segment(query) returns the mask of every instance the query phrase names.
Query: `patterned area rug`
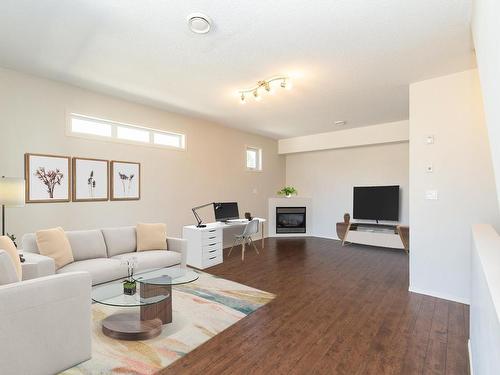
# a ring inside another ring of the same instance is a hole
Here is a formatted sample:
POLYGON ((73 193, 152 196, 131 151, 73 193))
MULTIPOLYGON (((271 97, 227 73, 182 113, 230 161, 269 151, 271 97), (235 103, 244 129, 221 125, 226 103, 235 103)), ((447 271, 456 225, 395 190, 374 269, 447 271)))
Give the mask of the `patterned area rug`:
POLYGON ((104 318, 116 312, 123 312, 123 308, 117 308, 96 304, 92 305, 93 322, 92 343, 92 358, 84 363, 63 372, 64 375, 129 374, 139 375, 152 374, 167 366, 227 328, 272 300, 275 295, 205 273, 201 273, 198 280, 192 283, 173 287, 173 323, 163 327, 163 332, 156 338, 143 341, 125 341, 112 339, 104 335, 101 330, 100 321, 104 318))

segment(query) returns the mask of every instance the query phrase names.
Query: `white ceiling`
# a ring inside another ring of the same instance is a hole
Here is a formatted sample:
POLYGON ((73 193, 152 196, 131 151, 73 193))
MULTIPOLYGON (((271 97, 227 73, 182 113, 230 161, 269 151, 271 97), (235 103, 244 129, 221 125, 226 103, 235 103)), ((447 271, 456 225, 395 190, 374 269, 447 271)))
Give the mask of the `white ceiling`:
POLYGON ((475 67, 470 31, 471 0, 216 0, 1 0, 0 5, 0 65, 56 79, 171 110, 217 121, 226 125, 278 138, 335 130, 334 120, 347 120, 345 128, 408 119, 408 83, 475 67), (280 91, 271 97, 265 96, 262 101, 240 105, 235 90, 250 86, 260 79, 282 73, 294 75, 294 90, 280 91), (206 35, 192 34, 187 27, 187 15, 202 11, 214 21, 212 32, 206 35))

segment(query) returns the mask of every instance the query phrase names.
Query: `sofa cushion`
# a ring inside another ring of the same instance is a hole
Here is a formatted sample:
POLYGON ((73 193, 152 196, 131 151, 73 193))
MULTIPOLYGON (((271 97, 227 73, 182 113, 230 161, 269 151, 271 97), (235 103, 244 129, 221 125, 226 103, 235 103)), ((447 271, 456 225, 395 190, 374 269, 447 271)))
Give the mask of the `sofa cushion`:
POLYGON ((60 226, 56 228, 41 230, 36 232, 36 241, 40 254, 53 258, 58 269, 74 261, 70 243, 64 231, 60 226))
POLYGON ((136 233, 136 228, 132 226, 128 227, 110 228, 102 229, 103 236, 106 244, 108 257, 112 257, 117 255, 126 253, 135 252, 137 248, 136 233))
POLYGON ((28 233, 24 235, 23 236, 21 242, 21 247, 24 253, 25 252, 35 253, 39 254, 39 250, 36 242, 36 238, 35 233, 28 233))
POLYGON ((0 236, 0 250, 3 250, 7 252, 11 258, 13 264, 15 268, 17 276, 18 276, 18 281, 22 281, 22 269, 18 251, 12 240, 7 236, 0 236))
POLYGON ((11 258, 9 254, 5 251, 0 249, 0 285, 4 285, 17 282, 19 281, 16 271, 11 258))
POLYGON ((121 263, 121 261, 116 259, 99 258, 97 259, 91 259, 74 262, 63 267, 58 270, 57 273, 63 273, 79 271, 86 271, 90 273, 92 280, 92 285, 96 285, 118 279, 127 277, 127 266, 121 263))
POLYGON ((137 251, 163 250, 167 250, 167 237, 166 224, 162 223, 139 223, 136 228, 137 244, 137 251))
POLYGON ((68 231, 66 234, 70 243, 74 259, 76 261, 99 258, 107 258, 106 245, 101 230, 82 230, 80 231, 68 231))
POLYGON ((154 269, 167 267, 179 264, 181 263, 181 254, 173 251, 161 250, 149 250, 151 251, 137 252, 117 255, 111 258, 120 262, 126 259, 133 256, 137 259, 137 264, 136 271, 141 271, 150 269, 154 269))

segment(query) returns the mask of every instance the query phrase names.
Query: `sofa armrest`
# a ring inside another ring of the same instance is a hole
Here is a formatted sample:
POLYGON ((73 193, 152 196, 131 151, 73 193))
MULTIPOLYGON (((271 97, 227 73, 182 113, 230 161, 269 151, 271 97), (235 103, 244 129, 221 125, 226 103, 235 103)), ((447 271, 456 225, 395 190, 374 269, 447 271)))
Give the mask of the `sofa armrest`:
POLYGON ((27 252, 23 252, 23 255, 26 261, 21 264, 22 268, 22 276, 23 280, 28 280, 51 275, 55 274, 56 269, 54 260, 49 257, 34 253, 27 252))
POLYGON ((2 374, 55 374, 90 358, 91 354, 91 276, 86 272, 75 272, 44 277, 0 286, 0 321, 9 323, 0 325, 0 342, 9 344, 3 345, 0 354, 0 369, 2 374))
POLYGON ((187 240, 178 238, 168 237, 167 238, 167 246, 168 250, 174 251, 180 253, 181 255, 181 267, 186 267, 187 257, 187 240))

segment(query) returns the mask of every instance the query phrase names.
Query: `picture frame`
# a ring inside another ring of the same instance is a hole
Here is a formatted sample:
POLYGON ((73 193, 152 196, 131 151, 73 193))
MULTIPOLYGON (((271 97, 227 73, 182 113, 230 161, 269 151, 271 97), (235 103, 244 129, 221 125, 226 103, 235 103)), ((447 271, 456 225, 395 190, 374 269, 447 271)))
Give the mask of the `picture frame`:
POLYGON ((25 153, 25 169, 26 203, 48 203, 71 202, 71 158, 68 156, 45 154, 25 153))
POLYGON ((137 162, 117 161, 112 159, 111 164, 111 201, 141 200, 141 164, 137 162))
POLYGON ((91 158, 73 157, 72 160, 72 198, 73 202, 109 201, 109 160, 91 158))

